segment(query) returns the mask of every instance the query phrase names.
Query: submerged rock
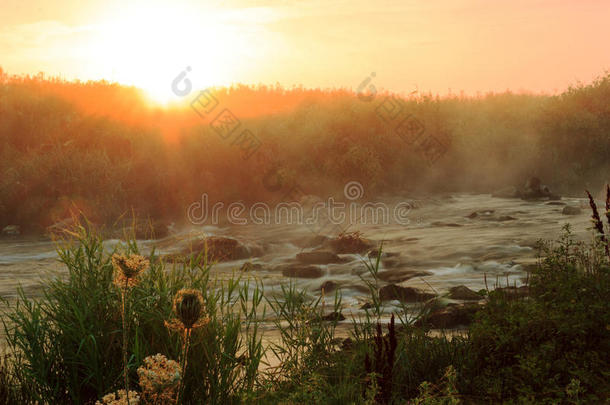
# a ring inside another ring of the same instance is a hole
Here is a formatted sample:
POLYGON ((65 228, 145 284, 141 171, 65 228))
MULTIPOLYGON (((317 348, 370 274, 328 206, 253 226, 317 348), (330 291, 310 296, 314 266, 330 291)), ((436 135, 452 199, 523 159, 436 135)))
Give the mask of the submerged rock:
POLYGON ((408 270, 385 270, 387 271, 382 271, 377 274, 378 278, 386 282, 391 283, 398 283, 417 277, 428 276, 432 274, 426 271, 408 270))
POLYGON ((332 252, 323 250, 317 250, 315 251, 298 253, 296 256, 297 260, 303 263, 308 264, 330 264, 345 263, 347 260, 338 256, 338 255, 332 252))
POLYGON ((580 207, 570 206, 565 206, 562 211, 562 214, 565 215, 578 215, 582 213, 582 211, 580 207))
POLYGON ((452 299, 463 300, 480 300, 482 297, 478 293, 463 285, 450 288, 449 291, 448 297, 452 299))
POLYGON ((431 223, 432 226, 441 227, 460 227, 464 225, 462 225, 457 223, 445 222, 439 221, 435 221, 431 223))
POLYGON ((381 301, 385 301, 396 300, 403 302, 422 302, 437 297, 433 294, 427 293, 418 289, 411 287, 405 287, 394 284, 389 284, 379 289, 379 296, 381 301))
POLYGON ((317 266, 311 265, 303 265, 295 264, 282 267, 282 275, 286 277, 299 278, 313 279, 322 277, 324 274, 323 270, 317 266))

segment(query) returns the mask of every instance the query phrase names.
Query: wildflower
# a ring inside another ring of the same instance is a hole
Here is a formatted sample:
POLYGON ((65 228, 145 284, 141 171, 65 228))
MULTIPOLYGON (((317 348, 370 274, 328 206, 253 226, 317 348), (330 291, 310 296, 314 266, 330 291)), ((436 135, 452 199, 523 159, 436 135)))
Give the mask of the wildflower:
POLYGON ((159 404, 163 404, 170 403, 176 392, 179 383, 181 379, 180 365, 175 360, 169 360, 161 354, 158 354, 153 356, 149 356, 144 359, 144 365, 137 369, 139 378, 139 382, 143 392, 143 396, 148 403, 159 404))
POLYGON ((96 405, 121 405, 128 404, 138 405, 140 402, 140 398, 137 392, 133 391, 129 391, 129 400, 125 394, 126 390, 120 390, 115 393, 111 393, 104 396, 101 401, 96 401, 96 405))
POLYGON ((115 275, 114 282, 119 288, 126 289, 137 285, 139 275, 149 267, 149 261, 140 255, 132 255, 128 256, 116 254, 112 255, 112 263, 115 270, 115 275))
POLYGON ((173 307, 176 319, 165 323, 170 329, 179 330, 189 330, 203 326, 207 324, 209 320, 203 317, 205 306, 202 295, 199 291, 191 289, 182 289, 177 294, 174 300, 173 307))
POLYGON ((188 360, 188 356, 191 333, 193 329, 206 325, 209 321, 208 317, 203 317, 205 306, 201 292, 191 289, 182 289, 176 295, 174 299, 173 307, 176 318, 169 322, 165 322, 166 326, 171 329, 183 332, 183 344, 181 360, 182 368, 182 378, 179 385, 175 403, 178 404, 183 388, 188 360))

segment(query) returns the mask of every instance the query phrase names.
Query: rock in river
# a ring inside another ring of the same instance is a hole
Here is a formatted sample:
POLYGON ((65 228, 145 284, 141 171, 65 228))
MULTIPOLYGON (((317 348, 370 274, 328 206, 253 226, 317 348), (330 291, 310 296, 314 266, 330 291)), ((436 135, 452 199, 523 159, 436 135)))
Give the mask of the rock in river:
POLYGON ((297 260, 303 263, 308 264, 326 264, 345 263, 347 260, 338 256, 338 255, 332 252, 328 251, 320 250, 315 251, 298 253, 296 256, 297 260))
POLYGON ((282 267, 282 274, 286 277, 300 278, 313 279, 318 278, 323 276, 324 274, 323 270, 317 266, 311 265, 303 265, 296 264, 292 265, 289 265, 282 267))
POLYGON ((377 274, 378 278, 386 282, 391 283, 399 283, 410 279, 416 277, 429 276, 431 273, 425 271, 409 270, 385 270, 387 271, 382 271, 377 274))
POLYGON ((478 293, 463 285, 450 288, 449 291, 448 297, 452 299, 461 300, 480 300, 482 297, 478 293))
POLYGON ((389 284, 379 289, 379 298, 383 301, 397 300, 403 302, 422 302, 434 298, 436 295, 428 293, 412 287, 405 287, 394 284, 389 284))
MULTIPOLYGON (((257 245, 246 245, 236 239, 218 236, 210 236, 201 241, 194 243, 192 247, 184 250, 181 254, 184 257, 203 255, 207 252, 207 257, 209 261, 215 261, 222 262, 245 259, 253 257, 257 257, 263 255, 263 249, 257 245)), ((173 255, 173 258, 168 255, 166 259, 174 259, 171 261, 180 261, 175 259, 180 255, 173 255)))
POLYGON ((578 215, 582 213, 582 211, 580 207, 570 206, 565 206, 562 211, 562 214, 565 215, 578 215))

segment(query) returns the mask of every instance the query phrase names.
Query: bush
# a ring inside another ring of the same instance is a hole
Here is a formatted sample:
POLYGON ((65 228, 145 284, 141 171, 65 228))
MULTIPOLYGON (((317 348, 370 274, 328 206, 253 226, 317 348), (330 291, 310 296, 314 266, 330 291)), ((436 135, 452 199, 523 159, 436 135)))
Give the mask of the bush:
POLYGON ((608 310, 608 298, 610 294, 610 268, 605 256, 603 247, 595 246, 588 248, 581 244, 575 244, 568 230, 557 248, 547 243, 542 246, 544 258, 531 276, 530 297, 515 300, 508 297, 501 291, 492 292, 487 306, 479 312, 477 321, 472 327, 470 333, 471 356, 467 369, 469 373, 469 389, 477 394, 499 401, 510 399, 531 402, 569 401, 567 389, 573 381, 578 381, 582 399, 593 402, 601 401, 610 394, 608 379, 610 375, 610 314, 608 310), (590 265, 593 257, 603 260, 601 264, 590 265))

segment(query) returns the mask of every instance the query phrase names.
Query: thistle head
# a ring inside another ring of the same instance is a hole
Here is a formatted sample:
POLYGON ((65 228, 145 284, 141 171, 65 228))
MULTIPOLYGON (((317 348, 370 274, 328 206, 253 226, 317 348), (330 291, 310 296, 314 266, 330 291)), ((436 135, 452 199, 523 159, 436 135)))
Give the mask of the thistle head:
POLYGON ((138 255, 132 255, 128 256, 117 254, 112 255, 112 263, 115 271, 114 284, 121 288, 129 288, 137 285, 138 281, 139 275, 149 267, 149 261, 142 256, 138 255))
POLYGON ((205 306, 202 294, 198 291, 193 289, 182 289, 177 294, 175 298, 173 307, 176 318, 182 325, 184 329, 191 329, 202 325, 201 320, 205 310, 205 306))

